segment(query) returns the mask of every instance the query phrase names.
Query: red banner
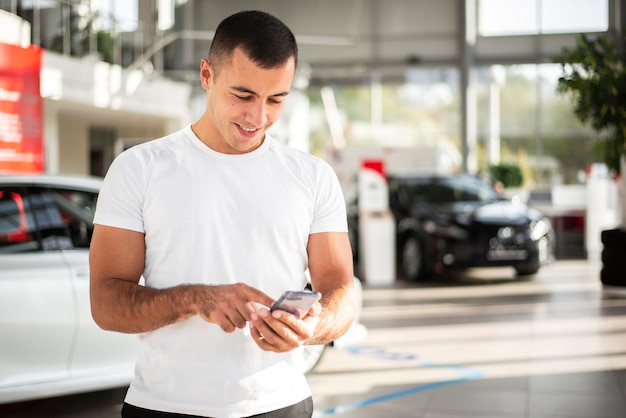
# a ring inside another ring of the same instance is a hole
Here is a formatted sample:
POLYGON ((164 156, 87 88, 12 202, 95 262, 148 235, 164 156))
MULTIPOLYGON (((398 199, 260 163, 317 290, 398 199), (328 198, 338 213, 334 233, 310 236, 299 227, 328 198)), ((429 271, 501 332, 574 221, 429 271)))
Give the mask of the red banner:
POLYGON ((35 46, 24 48, 17 46, 0 43, 0 173, 39 172, 44 171, 42 106, 42 100, 40 92, 40 74, 43 49, 35 46))

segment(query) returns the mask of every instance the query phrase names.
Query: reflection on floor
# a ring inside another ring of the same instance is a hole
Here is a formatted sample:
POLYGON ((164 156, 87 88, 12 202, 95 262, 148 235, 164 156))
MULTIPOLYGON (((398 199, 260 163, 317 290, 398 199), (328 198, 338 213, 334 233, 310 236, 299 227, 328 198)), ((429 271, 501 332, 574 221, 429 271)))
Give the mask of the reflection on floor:
POLYGON ((520 281, 507 269, 483 269, 434 281, 413 284, 402 282, 383 288, 365 288, 362 321, 369 329, 368 338, 356 347, 328 350, 315 373, 309 376, 316 405, 315 416, 413 418, 483 418, 626 417, 626 288, 608 289, 600 285, 598 263, 584 260, 559 261, 541 270, 534 278, 520 281))

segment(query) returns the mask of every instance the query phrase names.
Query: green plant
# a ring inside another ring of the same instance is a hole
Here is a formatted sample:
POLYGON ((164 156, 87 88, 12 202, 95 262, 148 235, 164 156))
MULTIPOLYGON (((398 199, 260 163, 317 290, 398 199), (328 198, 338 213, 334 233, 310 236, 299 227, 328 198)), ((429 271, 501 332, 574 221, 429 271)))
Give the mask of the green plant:
POLYGON ((626 57, 624 50, 620 50, 607 34, 593 38, 583 34, 577 39, 576 46, 572 48, 564 48, 562 55, 558 60, 562 68, 562 74, 558 81, 557 92, 564 94, 570 94, 574 100, 574 111, 579 120, 585 123, 589 123, 600 135, 601 144, 596 148, 601 150, 602 157, 609 168, 619 173, 620 156, 625 155, 626 129, 626 57))
MULTIPOLYGON (((94 30, 94 23, 98 15, 84 16, 79 13, 77 8, 71 7, 69 15, 69 30, 70 44, 69 55, 81 57, 93 52, 97 52, 101 60, 109 63, 113 63, 114 57, 114 36, 110 31, 94 30), (95 35, 95 43, 96 51, 90 51, 91 37, 95 35)), ((59 24, 59 31, 52 39, 48 48, 53 51, 60 53, 64 53, 64 37, 63 26, 59 24)))
POLYGON ((500 163, 499 164, 489 165, 488 169, 490 181, 494 184, 498 182, 502 184, 505 188, 514 187, 519 187, 523 184, 524 178, 520 166, 512 164, 500 163))
POLYGON ((97 51, 99 54, 102 61, 109 63, 114 63, 114 51, 115 47, 114 42, 114 38, 111 32, 107 31, 96 31, 96 37, 97 51))

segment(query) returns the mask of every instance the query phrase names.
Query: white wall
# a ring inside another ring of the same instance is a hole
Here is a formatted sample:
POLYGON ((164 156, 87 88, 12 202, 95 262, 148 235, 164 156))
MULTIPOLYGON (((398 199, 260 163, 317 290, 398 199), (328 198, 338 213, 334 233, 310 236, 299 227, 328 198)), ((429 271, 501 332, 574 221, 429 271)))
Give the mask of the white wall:
POLYGON ((89 132, 91 127, 112 128, 120 138, 132 138, 136 143, 162 136, 191 122, 191 113, 189 109, 190 85, 159 78, 150 78, 141 71, 127 71, 118 66, 96 61, 89 58, 79 59, 45 51, 41 79, 41 93, 44 100, 44 145, 46 152, 46 172, 58 173, 88 174, 90 170, 89 163, 89 132))

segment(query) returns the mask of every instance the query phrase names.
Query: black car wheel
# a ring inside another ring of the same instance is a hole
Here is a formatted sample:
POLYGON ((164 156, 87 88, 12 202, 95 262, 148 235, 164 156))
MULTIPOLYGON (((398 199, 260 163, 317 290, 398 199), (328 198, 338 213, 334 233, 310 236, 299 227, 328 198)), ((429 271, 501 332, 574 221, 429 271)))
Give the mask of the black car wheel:
POLYGON ((523 264, 514 266, 516 272, 518 276, 528 276, 533 275, 537 273, 540 267, 540 265, 538 262, 536 263, 523 264))
POLYGON ((401 250, 401 264, 404 275, 408 280, 418 280, 422 274, 424 268, 422 247, 417 236, 411 235, 405 240, 401 250))
POLYGON ((537 241, 538 261, 531 262, 529 263, 516 265, 514 268, 518 276, 529 276, 537 273, 542 265, 550 263, 554 260, 554 252, 551 241, 546 235, 537 241))

